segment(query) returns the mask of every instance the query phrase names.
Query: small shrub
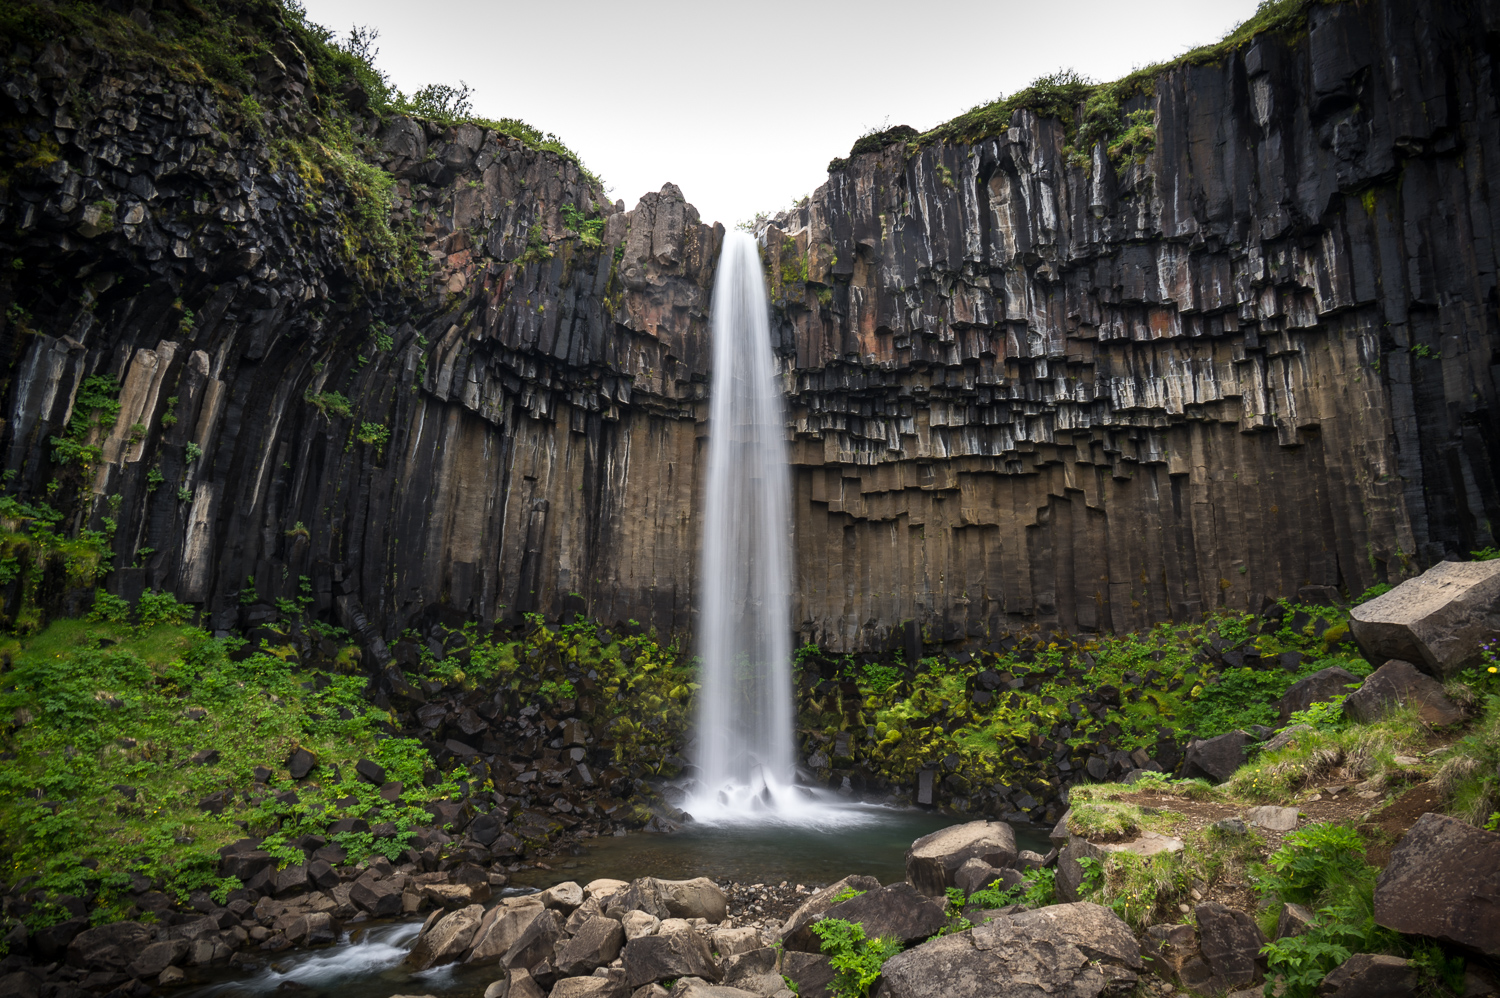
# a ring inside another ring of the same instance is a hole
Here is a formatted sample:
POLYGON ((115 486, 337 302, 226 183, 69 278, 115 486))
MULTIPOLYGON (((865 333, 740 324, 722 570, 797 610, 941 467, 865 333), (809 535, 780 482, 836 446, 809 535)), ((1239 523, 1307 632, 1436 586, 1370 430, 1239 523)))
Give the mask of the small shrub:
POLYGON ((349 399, 339 392, 326 392, 314 393, 310 392, 304 395, 304 400, 313 405, 325 416, 331 414, 335 416, 346 418, 352 416, 352 409, 349 399))
POLYGON ((825 918, 813 924, 810 929, 820 938, 820 949, 830 957, 830 963, 835 974, 831 986, 835 998, 867 998, 871 988, 879 979, 883 963, 902 949, 899 940, 888 938, 867 939, 863 926, 845 920, 825 918))

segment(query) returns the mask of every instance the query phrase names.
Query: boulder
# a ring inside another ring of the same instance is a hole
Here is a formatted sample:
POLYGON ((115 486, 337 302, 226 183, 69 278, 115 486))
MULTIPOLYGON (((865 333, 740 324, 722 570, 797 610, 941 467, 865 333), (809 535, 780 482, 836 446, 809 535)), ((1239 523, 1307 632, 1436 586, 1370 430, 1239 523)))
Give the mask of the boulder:
POLYGON ((0 995, 12 996, 10 998, 40 998, 42 985, 41 979, 24 969, 6 974, 0 974, 0 995))
POLYGON ((930 897, 943 897, 947 888, 955 886, 955 874, 969 859, 977 858, 995 867, 1007 867, 1014 861, 1017 851, 1014 833, 1010 825, 1004 822, 980 820, 942 829, 914 841, 906 855, 907 880, 917 890, 930 897))
POLYGON ((1279 751, 1292 743, 1305 734, 1313 732, 1313 728, 1305 724, 1296 724, 1282 730, 1261 745, 1261 752, 1262 756, 1279 751))
POLYGON ((621 919, 625 937, 627 941, 644 936, 648 936, 656 933, 661 925, 661 919, 646 912, 637 910, 623 913, 621 919))
POLYGON ((784 954, 781 973, 796 983, 798 998, 829 998, 834 974, 829 956, 824 955, 789 951, 784 954))
POLYGON ((487 986, 483 994, 482 998, 509 998, 511 987, 511 982, 508 975, 494 981, 487 986))
POLYGON ((1315 921, 1315 915, 1311 910, 1299 904, 1289 902, 1284 904, 1277 923, 1276 934, 1277 939, 1300 935, 1312 927, 1315 921))
POLYGON ((850 876, 817 891, 785 920, 779 939, 784 943, 787 938, 798 933, 809 923, 822 916, 834 904, 833 899, 851 891, 861 892, 878 889, 881 885, 874 877, 855 875, 850 876))
POLYGON ((546 990, 533 978, 527 970, 518 968, 509 970, 509 986, 507 998, 546 998, 546 990))
POLYGON ((1280 713, 1280 724, 1286 724, 1293 713, 1306 710, 1314 703, 1324 702, 1349 693, 1349 685, 1359 685, 1360 678, 1340 667, 1330 667, 1306 677, 1293 684, 1277 702, 1280 713))
POLYGON ((455 909, 485 902, 490 899, 492 892, 488 882, 481 882, 458 884, 425 884, 420 887, 419 896, 441 907, 455 909))
POLYGON ((581 975, 590 973, 595 968, 609 964, 618 956, 625 941, 622 925, 619 921, 603 916, 596 916, 587 920, 574 936, 559 948, 554 965, 559 972, 568 975, 581 975))
POLYGON ((1203 958, 1194 926, 1183 924, 1159 924, 1147 928, 1142 943, 1141 951, 1150 969, 1163 979, 1183 988, 1199 990, 1213 977, 1213 972, 1203 958))
POLYGON ((965 896, 986 888, 992 883, 1002 881, 1002 889, 1021 881, 1020 872, 1008 868, 1004 869, 997 868, 978 858, 972 858, 964 863, 954 875, 955 886, 964 892, 965 896), (1010 878, 1005 877, 1010 873, 1010 878))
POLYGON ((677 931, 639 937, 625 944, 622 957, 627 987, 632 990, 651 983, 690 976, 713 981, 720 981, 721 974, 707 943, 696 931, 677 931))
POLYGON ((1214 783, 1221 783, 1229 779, 1246 760, 1245 749, 1253 740, 1249 734, 1239 729, 1208 739, 1195 740, 1189 745, 1182 772, 1183 778, 1202 778, 1214 783))
POLYGON ((499 961, 516 941, 533 920, 547 911, 535 895, 522 898, 511 898, 488 910, 477 931, 465 962, 471 964, 483 964, 499 961))
POLYGON ((722 979, 725 983, 733 985, 742 980, 758 979, 767 974, 775 973, 778 966, 778 952, 770 947, 760 947, 729 955, 720 950, 722 974, 722 979))
POLYGON ((1416 703, 1423 721, 1434 726, 1458 724, 1464 719, 1463 713, 1445 694, 1441 683, 1420 671, 1408 661, 1393 659, 1388 661, 1368 677, 1357 691, 1351 694, 1344 704, 1345 713, 1363 723, 1374 722, 1394 708, 1416 703))
POLYGON ((711 935, 711 948, 721 959, 761 949, 763 946, 758 929, 751 927, 723 928, 713 931, 711 935))
POLYGON ((598 878, 584 885, 585 898, 605 898, 629 886, 628 882, 624 881, 606 878, 598 878))
POLYGON ((723 921, 727 913, 727 899, 723 891, 712 881, 704 877, 681 881, 656 880, 657 891, 672 917, 687 918, 703 918, 714 925, 723 921))
POLYGON ((1285 832, 1295 830, 1298 824, 1299 814, 1297 808, 1265 805, 1250 808, 1246 813, 1246 820, 1251 824, 1270 831, 1285 832))
POLYGON ((318 763, 317 756, 305 749, 299 747, 292 752, 286 761, 286 767, 292 779, 299 780, 304 779, 318 763))
POLYGON ((1387 593, 1351 609, 1350 631, 1370 662, 1398 659, 1416 663, 1426 672, 1441 679, 1451 678, 1462 670, 1480 665, 1480 644, 1500 629, 1500 560, 1477 562, 1441 562, 1414 579, 1406 580, 1387 593))
POLYGON ((1144 969, 1137 941, 1127 925, 1106 908, 1088 903, 1071 903, 1000 917, 968 931, 939 937, 891 957, 883 967, 882 998, 1033 998, 1039 994, 1071 998, 1091 998, 1108 989, 1125 989, 1138 980, 1137 971, 1144 969))
MULTIPOLYGON (((181 961, 187 952, 188 944, 186 940, 168 940, 150 943, 140 951, 128 968, 131 975, 142 980, 157 977, 164 969, 181 961)), ((0 994, 6 993, 0 988, 0 994)))
POLYGON ((418 970, 425 970, 439 963, 458 959, 469 947, 485 913, 481 905, 474 905, 440 916, 435 915, 429 919, 413 945, 405 961, 409 965, 418 970))
POLYGON ((623 998, 623 991, 617 983, 606 977, 582 976, 571 976, 557 981, 549 993, 549 998, 623 998))
MULTIPOLYGON (((893 937, 905 946, 933 935, 945 924, 945 904, 920 894, 910 884, 900 883, 871 890, 828 908, 822 917, 857 923, 863 927, 867 938, 893 937)), ((787 949, 808 952, 821 952, 820 940, 812 930, 813 923, 809 923, 782 940, 787 949)))
POLYGON ((626 887, 613 893, 608 900, 605 913, 610 917, 619 918, 627 911, 641 911, 659 918, 672 917, 665 900, 662 896, 656 879, 647 877, 635 880, 626 887))
POLYGON ((376 918, 390 918, 400 914, 402 910, 402 888, 393 880, 381 879, 367 874, 355 882, 349 889, 349 901, 376 918))
POLYGON ((1268 942, 1253 918, 1247 912, 1230 908, 1216 902, 1205 902, 1196 906, 1195 915, 1198 924, 1199 948, 1213 975, 1199 990, 1216 992, 1240 989, 1259 982, 1264 978, 1260 964, 1260 950, 1268 942))
POLYGON ((1419 975, 1407 960, 1388 955, 1354 954, 1325 978, 1319 988, 1319 995, 1325 998, 1403 998, 1418 993, 1419 975))
POLYGON ((544 891, 540 895, 543 905, 549 908, 557 909, 566 915, 582 904, 584 899, 583 888, 575 882, 568 881, 554 886, 544 891))
POLYGON ((533 971, 544 961, 551 962, 555 956, 557 943, 563 937, 561 916, 554 910, 544 909, 542 913, 530 921, 522 930, 514 942, 501 958, 501 962, 509 969, 522 969, 533 971))
POLYGON ((67 961, 71 966, 98 971, 121 971, 139 956, 151 940, 151 931, 146 925, 131 921, 122 921, 86 929, 73 937, 67 947, 67 961))
POLYGON ((762 998, 762 993, 749 991, 734 987, 710 983, 697 978, 685 978, 678 981, 669 993, 669 998, 762 998))
POLYGON ((1447 816, 1428 813, 1423 815, 1397 844, 1384 871, 1380 874, 1374 894, 1375 920, 1379 924, 1406 934, 1425 936, 1474 950, 1491 957, 1500 956, 1500 834, 1479 829, 1447 816))

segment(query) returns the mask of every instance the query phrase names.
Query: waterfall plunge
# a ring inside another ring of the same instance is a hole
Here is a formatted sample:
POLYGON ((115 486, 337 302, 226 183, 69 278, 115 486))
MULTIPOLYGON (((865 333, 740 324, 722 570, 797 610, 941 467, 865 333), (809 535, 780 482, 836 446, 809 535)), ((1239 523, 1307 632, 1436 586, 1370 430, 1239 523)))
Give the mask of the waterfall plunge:
POLYGON ((700 647, 702 663, 698 734, 701 783, 691 811, 699 818, 787 810, 799 797, 791 787, 795 764, 792 722, 791 642, 789 612, 789 479, 782 403, 770 341, 768 306, 757 243, 747 233, 726 234, 713 293, 711 324, 714 349, 704 521, 700 647))

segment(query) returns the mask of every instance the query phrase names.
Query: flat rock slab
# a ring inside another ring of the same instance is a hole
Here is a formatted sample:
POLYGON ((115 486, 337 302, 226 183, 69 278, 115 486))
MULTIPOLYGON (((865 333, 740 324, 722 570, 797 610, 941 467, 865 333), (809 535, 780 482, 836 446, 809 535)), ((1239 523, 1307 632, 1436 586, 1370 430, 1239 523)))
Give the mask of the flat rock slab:
POLYGON ((1014 832, 1009 824, 999 821, 974 821, 933 832, 914 841, 906 855, 907 880, 918 891, 930 897, 943 897, 947 888, 954 886, 956 873, 969 859, 978 858, 995 867, 1008 867, 1017 856, 1014 832))
POLYGON ((1385 870, 1380 874, 1374 894, 1375 919, 1378 924, 1406 934, 1422 935, 1475 950, 1490 956, 1500 956, 1500 834, 1479 829, 1447 816, 1428 813, 1423 815, 1398 843, 1385 870))
POLYGON ((1284 832, 1296 830, 1300 814, 1296 808, 1265 805, 1250 808, 1246 813, 1246 820, 1251 824, 1271 831, 1284 832))
POLYGON ((1040 993, 1059 998, 1094 998, 1109 989, 1132 985, 1143 966, 1136 937, 1125 923, 1102 906, 1079 901, 993 919, 980 927, 931 940, 891 958, 883 967, 882 998, 1032 998, 1040 993))
POLYGON ((1368 677, 1357 691, 1350 695, 1344 704, 1345 713, 1364 723, 1376 721, 1392 709, 1413 704, 1417 706, 1423 721, 1434 726, 1458 724, 1464 719, 1463 713, 1444 693, 1441 683, 1417 669, 1411 662, 1392 658, 1368 677))
POLYGON ((1427 672, 1444 680, 1480 663, 1480 643, 1500 629, 1500 560, 1477 562, 1440 562, 1416 578, 1405 581, 1387 593, 1351 609, 1351 629, 1357 644, 1372 663, 1398 658, 1418 664, 1427 672))

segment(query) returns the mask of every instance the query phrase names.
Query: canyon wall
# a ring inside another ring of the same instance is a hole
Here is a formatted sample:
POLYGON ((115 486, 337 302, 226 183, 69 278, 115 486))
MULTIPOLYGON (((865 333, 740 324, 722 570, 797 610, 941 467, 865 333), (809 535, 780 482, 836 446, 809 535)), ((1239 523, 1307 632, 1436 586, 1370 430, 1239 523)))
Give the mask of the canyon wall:
MULTIPOLYGON (((1072 148, 1068 123, 1017 110, 1005 132, 970 143, 897 144, 849 159, 797 209, 761 228, 790 413, 798 632, 832 649, 869 650, 906 637, 986 643, 1017 627, 1128 630, 1329 584, 1357 592, 1496 541, 1500 357, 1492 164, 1500 164, 1500 11, 1491 4, 1386 2, 1314 5, 1304 30, 1263 35, 1210 64, 1168 69, 1128 109, 1153 111, 1155 141, 1144 155, 1072 148)), ((9 160, 0 197, 4 465, 10 494, 58 506, 71 530, 108 528, 116 566, 100 583, 123 596, 158 587, 203 607, 216 628, 270 622, 294 599, 359 633, 377 656, 407 627, 536 611, 691 632, 709 379, 708 301, 722 228, 705 224, 672 184, 625 211, 564 156, 490 126, 355 118, 364 156, 396 178, 391 226, 420 249, 421 271, 390 277, 350 232, 352 190, 241 123, 209 84, 165 77, 79 38, 12 46, 0 91, 9 160), (117 376, 122 410, 92 460, 60 462, 56 446, 88 377, 117 376)), ((313 105, 317 68, 286 40, 257 68, 260 99, 290 130, 313 105)), ((79 599, 59 582, 41 590, 52 611, 79 599)), ((15 619, 24 594, 11 584, 5 612, 15 619)))

